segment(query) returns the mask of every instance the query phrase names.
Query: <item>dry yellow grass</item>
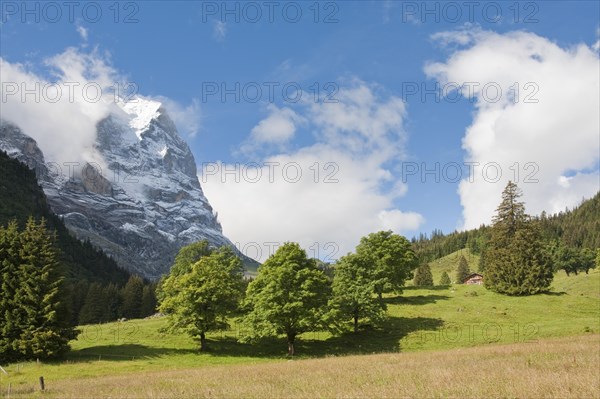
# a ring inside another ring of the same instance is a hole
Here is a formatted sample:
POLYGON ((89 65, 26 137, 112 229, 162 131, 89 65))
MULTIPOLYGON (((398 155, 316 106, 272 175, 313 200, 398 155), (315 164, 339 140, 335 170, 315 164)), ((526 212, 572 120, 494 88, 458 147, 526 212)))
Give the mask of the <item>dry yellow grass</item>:
MULTIPOLYGON (((402 397, 423 398, 600 398, 600 334, 544 340, 538 342, 488 346, 430 352, 357 356, 239 365, 211 366, 193 369, 156 372, 143 372, 125 375, 55 381, 47 381, 48 389, 42 396, 46 398, 278 398, 398 398, 402 397)), ((29 397, 38 395, 33 384, 27 387, 22 386, 10 397, 29 397)))

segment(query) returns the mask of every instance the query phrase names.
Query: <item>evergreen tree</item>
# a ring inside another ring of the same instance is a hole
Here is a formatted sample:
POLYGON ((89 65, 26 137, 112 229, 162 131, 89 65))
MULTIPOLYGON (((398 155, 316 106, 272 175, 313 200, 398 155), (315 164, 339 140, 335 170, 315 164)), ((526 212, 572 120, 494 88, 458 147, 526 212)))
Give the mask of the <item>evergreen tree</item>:
POLYGON ((155 286, 152 284, 144 285, 142 297, 141 313, 141 317, 147 317, 155 314, 157 306, 157 300, 155 294, 155 286))
POLYGON ((19 257, 20 245, 21 247, 20 238, 17 222, 13 220, 9 223, 7 227, 0 226, 0 363, 4 363, 17 357, 17 351, 13 344, 18 341, 21 329, 17 322, 19 305, 15 302, 15 296, 20 283, 19 266, 21 262, 19 257))
POLYGON ((449 276, 448 273, 444 271, 441 275, 439 285, 442 286, 447 286, 451 285, 451 281, 449 276))
POLYGON ((374 287, 373 268, 366 264, 364 259, 354 254, 350 254, 341 258, 334 269, 334 274, 332 290, 332 296, 329 302, 330 311, 328 315, 329 327, 338 332, 342 331, 346 322, 351 320, 354 333, 358 332, 360 319, 371 324, 380 323, 385 317, 386 304, 378 296, 374 296, 374 287))
POLYGON ((56 357, 61 355, 69 349, 68 342, 76 337, 76 331, 70 324, 70 314, 62 282, 60 266, 57 260, 57 254, 53 244, 55 238, 46 231, 44 219, 37 224, 31 217, 20 236, 21 246, 19 256, 21 262, 18 272, 19 285, 16 291, 14 304, 17 309, 17 322, 20 329, 20 335, 17 341, 13 345, 22 357, 27 359, 56 357))
POLYGON ((356 248, 356 254, 362 258, 368 264, 373 268, 373 279, 375 293, 381 298, 383 293, 390 292, 400 293, 406 281, 412 277, 412 272, 418 265, 418 261, 409 241, 405 237, 395 234, 391 231, 380 231, 361 238, 359 245, 356 248))
POLYGON ((486 252, 485 249, 483 249, 480 254, 480 256, 478 264, 478 269, 479 273, 484 273, 485 271, 486 256, 486 252))
POLYGON ((80 325, 99 323, 104 321, 105 311, 105 297, 103 294, 103 289, 100 283, 92 283, 89 287, 84 304, 79 315, 79 323, 80 325))
POLYGON ((297 336, 305 332, 315 331, 321 327, 329 292, 328 280, 324 273, 316 267, 315 259, 308 259, 305 251, 296 243, 287 243, 283 245, 259 267, 257 276, 248 286, 245 304, 250 310, 243 320, 250 327, 247 335, 243 340, 250 340, 255 338, 285 334, 288 344, 288 355, 294 355, 294 346, 297 336))
POLYGON ((116 285, 111 283, 106 286, 102 287, 102 301, 103 309, 101 322, 107 322, 116 320, 120 317, 122 305, 122 300, 119 289, 116 285))
POLYGON ((122 313, 123 317, 130 319, 140 318, 141 313, 142 303, 144 282, 141 277, 135 275, 130 277, 126 285, 122 290, 122 300, 123 298, 122 313))
POLYGON ((470 272, 468 264, 466 258, 461 254, 459 258, 459 260, 456 272, 456 283, 459 284, 463 284, 466 278, 469 276, 470 272))
POLYGON ((549 287, 553 277, 551 260, 544 248, 541 238, 541 234, 537 223, 531 220, 525 212, 524 202, 519 201, 521 193, 516 184, 509 182, 502 194, 502 201, 497 210, 497 215, 494 217, 490 240, 486 253, 487 259, 484 283, 487 288, 497 292, 512 295, 528 295, 544 291, 549 287))
POLYGON ((415 286, 420 287, 433 287, 433 278, 430 267, 428 263, 422 263, 415 272, 414 279, 413 281, 415 286))
POLYGON ((169 326, 171 330, 183 330, 200 342, 200 351, 206 350, 206 333, 216 330, 226 328, 228 324, 228 317, 237 309, 243 293, 243 267, 241 261, 229 247, 223 246, 206 256, 202 256, 191 268, 188 273, 168 275, 167 280, 172 279, 166 287, 177 287, 172 291, 165 291, 160 306, 160 311, 168 315, 169 326))

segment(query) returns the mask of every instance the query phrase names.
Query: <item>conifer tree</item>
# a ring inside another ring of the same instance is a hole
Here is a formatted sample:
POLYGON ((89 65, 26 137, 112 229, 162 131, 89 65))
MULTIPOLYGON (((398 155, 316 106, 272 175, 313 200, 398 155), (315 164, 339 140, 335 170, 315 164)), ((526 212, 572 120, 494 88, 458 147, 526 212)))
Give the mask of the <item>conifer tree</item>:
POLYGON ((461 254, 459 258, 459 260, 456 273, 456 283, 458 284, 462 284, 468 276, 470 272, 468 264, 466 258, 461 254))
POLYGON ((428 263, 422 263, 415 272, 414 278, 413 282, 415 286, 420 287, 433 287, 433 278, 430 267, 428 263))
POLYGON ((9 223, 7 227, 0 226, 0 363, 13 359, 17 356, 16 348, 12 345, 19 340, 20 330, 16 322, 18 306, 15 302, 15 295, 20 282, 19 279, 18 269, 20 262, 19 255, 20 243, 20 239, 17 222, 13 220, 9 223))
POLYGON ((143 288, 142 298, 141 313, 141 317, 145 317, 150 316, 156 313, 157 302, 155 294, 153 285, 145 285, 143 288))
POLYGON ((123 317, 130 319, 139 318, 141 315, 142 300, 144 283, 141 277, 134 275, 129 278, 129 279, 122 291, 123 304, 122 311, 123 317))
POLYGON ((451 285, 451 280, 447 272, 444 271, 441 275, 439 285, 442 286, 447 286, 451 285))
POLYGON ((20 235, 21 247, 19 253, 20 263, 18 273, 19 285, 15 293, 16 322, 20 332, 19 338, 13 345, 21 356, 28 359, 58 357, 69 349, 68 342, 76 337, 76 331, 70 324, 70 315, 63 286, 63 280, 55 249, 53 245, 54 237, 47 232, 43 218, 38 224, 31 217, 20 235))
POLYGON ((96 282, 90 285, 82 308, 79 315, 79 325, 99 323, 107 320, 104 320, 106 304, 105 303, 105 298, 101 284, 96 282))
POLYGON ((484 283, 487 288, 497 292, 512 295, 529 295, 544 291, 549 287, 553 277, 551 258, 544 249, 538 224, 525 213, 524 203, 518 200, 522 194, 516 184, 509 182, 502 194, 502 201, 493 220, 491 235, 486 254, 487 259, 484 283))

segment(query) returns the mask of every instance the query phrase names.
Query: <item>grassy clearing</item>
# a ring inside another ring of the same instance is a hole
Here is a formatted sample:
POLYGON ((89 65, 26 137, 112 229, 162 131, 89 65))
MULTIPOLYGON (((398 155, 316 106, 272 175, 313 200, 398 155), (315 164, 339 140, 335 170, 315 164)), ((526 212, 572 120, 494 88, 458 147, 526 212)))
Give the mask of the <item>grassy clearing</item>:
POLYGON ((429 263, 432 273, 434 284, 438 284, 442 273, 444 272, 448 273, 452 282, 455 282, 456 272, 460 256, 463 255, 467 261, 469 268, 472 272, 477 272, 479 267, 479 262, 480 256, 472 253, 466 249, 462 249, 453 253, 429 263))
MULTIPOLYGON (((304 334, 297 346, 298 359, 365 354, 403 352, 403 356, 414 356, 408 352, 455 349, 494 344, 531 344, 523 348, 542 348, 546 338, 584 335, 576 340, 584 340, 594 335, 592 355, 600 352, 596 334, 600 333, 600 271, 594 269, 590 274, 567 277, 563 272, 556 275, 551 293, 527 297, 507 297, 490 292, 481 286, 454 285, 446 288, 424 289, 408 287, 401 297, 387 297, 389 320, 381 329, 365 329, 357 336, 331 337, 328 333, 304 334)), ((112 379, 138 384, 148 375, 160 378, 160 373, 175 373, 173 378, 179 379, 191 369, 201 369, 204 374, 215 368, 248 366, 248 370, 266 367, 289 367, 285 355, 287 348, 283 338, 266 340, 254 345, 241 344, 236 341, 237 330, 209 335, 210 353, 198 353, 196 343, 185 335, 160 333, 158 329, 164 325, 165 319, 157 318, 83 327, 83 333, 72 344, 73 350, 64 361, 38 364, 34 362, 7 365, 8 376, 0 374, 0 397, 5 397, 10 382, 13 397, 28 396, 36 389, 38 376, 44 376, 49 386, 59 390, 66 386, 64 393, 70 395, 70 389, 90 379, 98 379, 98 388, 112 379), (180 375, 177 370, 189 370, 180 375)), ((137 396, 165 396, 170 382, 152 381, 153 390, 137 396)), ((361 396, 361 386, 347 380, 347 396, 361 396)), ((214 389, 215 395, 245 396, 222 386, 214 389)), ((443 267, 451 267, 449 257, 431 268, 439 278, 443 267)), ((112 391, 97 390, 98 395, 109 396, 112 391)), ((461 396, 457 390, 447 391, 441 390, 439 396, 447 396, 443 392, 453 392, 457 396, 461 396)), ((305 395, 301 389, 289 391, 297 396, 305 395)), ((433 353, 423 354, 423 359, 437 355, 433 353)), ((311 367, 298 365, 309 372, 311 367)), ((389 382, 382 380, 380 384, 388 386, 389 382)), ((197 395, 209 395, 204 390, 197 395)), ((482 390, 478 396, 487 396, 482 390)), ((344 396, 336 393, 328 396, 344 396)), ((292 364, 312 364, 302 362, 292 364)))
POLYGON ((230 365, 178 370, 146 372, 134 376, 107 376, 95 378, 69 379, 51 384, 43 395, 35 392, 31 387, 20 387, 20 393, 24 396, 55 398, 90 398, 109 397, 132 398, 179 398, 183 397, 206 398, 262 398, 279 397, 302 398, 325 397, 430 398, 434 397, 455 398, 553 397, 568 398, 598 398, 600 390, 598 371, 600 360, 597 349, 600 344, 600 335, 595 334, 581 337, 544 340, 534 343, 524 343, 419 353, 386 354, 279 362, 256 365, 230 365))

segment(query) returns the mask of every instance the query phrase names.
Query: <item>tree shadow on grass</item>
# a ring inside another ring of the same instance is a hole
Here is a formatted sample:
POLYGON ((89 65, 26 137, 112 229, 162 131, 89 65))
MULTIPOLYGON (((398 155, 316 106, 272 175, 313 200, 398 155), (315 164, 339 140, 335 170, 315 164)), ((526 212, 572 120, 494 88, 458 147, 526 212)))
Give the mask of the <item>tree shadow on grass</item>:
POLYGON ((192 349, 162 348, 164 347, 152 347, 139 344, 130 343, 126 344, 102 345, 71 351, 65 360, 79 362, 103 360, 112 361, 127 361, 158 357, 166 355, 181 355, 197 353, 197 351, 192 349))
POLYGON ((422 305, 434 303, 440 300, 446 300, 451 298, 445 295, 439 295, 433 294, 431 295, 403 296, 399 296, 383 298, 384 302, 389 305, 391 304, 398 305, 422 305))
POLYGON ((567 295, 568 293, 564 291, 556 292, 558 291, 546 291, 548 292, 543 292, 538 295, 544 296, 542 295, 555 296, 560 296, 567 295))
MULTIPOLYGON (((389 317, 382 326, 376 328, 368 326, 364 327, 356 334, 350 332, 337 336, 332 336, 325 332, 309 333, 297 339, 295 346, 297 357, 304 358, 380 353, 398 352, 400 348, 399 341, 408 334, 419 330, 428 331, 435 331, 444 325, 441 319, 418 317, 413 318, 395 317, 389 317)), ((284 338, 271 338, 262 340, 253 344, 246 344, 240 343, 234 338, 220 338, 209 343, 211 348, 209 353, 218 356, 230 356, 276 358, 286 357, 287 345, 284 338)))
POLYGON ((444 323, 443 320, 435 318, 417 317, 410 318, 400 317, 389 317, 381 327, 377 328, 368 327, 361 330, 357 333, 349 332, 339 336, 334 336, 324 340, 307 340, 302 342, 299 348, 299 352, 310 354, 312 356, 338 356, 364 354, 400 352, 400 340, 410 333, 417 331, 434 331, 442 327, 444 323))
MULTIPOLYGON (((305 334, 296 340, 296 352, 298 358, 312 358, 317 357, 396 352, 400 351, 400 340, 407 335, 416 331, 435 331, 442 327, 443 323, 442 319, 419 317, 410 318, 400 317, 388 317, 380 327, 363 326, 357 334, 347 333, 337 336, 332 336, 326 332, 320 332, 305 334)), ((152 347, 133 343, 97 346, 71 351, 65 359, 70 362, 110 361, 114 362, 156 358, 166 356, 200 354, 204 354, 217 357, 238 357, 282 359, 287 356, 287 343, 283 337, 262 339, 254 343, 239 343, 237 332, 230 331, 222 334, 216 333, 209 335, 207 342, 208 351, 204 352, 189 348, 184 349, 160 347, 152 347)))

